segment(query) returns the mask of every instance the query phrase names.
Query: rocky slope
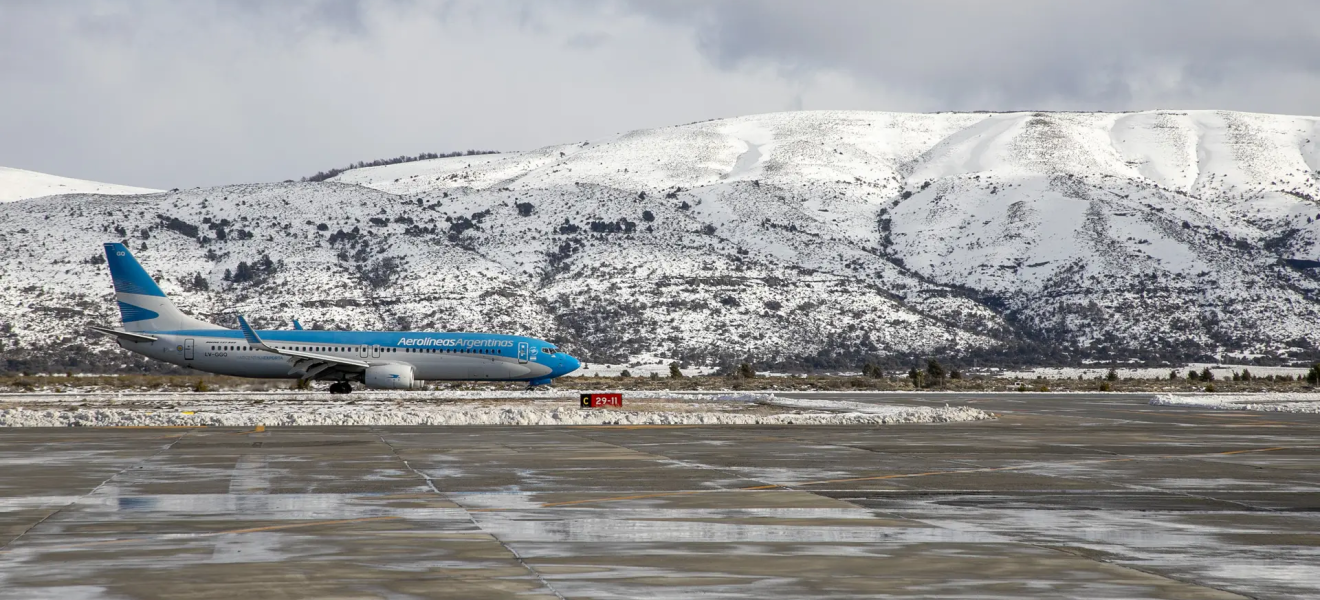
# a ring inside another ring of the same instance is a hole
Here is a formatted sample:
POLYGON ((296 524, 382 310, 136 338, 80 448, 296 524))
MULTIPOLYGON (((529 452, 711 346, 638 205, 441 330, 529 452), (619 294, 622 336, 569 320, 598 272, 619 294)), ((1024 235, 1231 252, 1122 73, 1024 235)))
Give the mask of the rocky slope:
POLYGON ((84 340, 86 323, 114 321, 108 277, 96 260, 101 240, 126 239, 182 307, 225 323, 240 311, 272 327, 292 317, 327 327, 474 329, 546 336, 593 360, 732 362, 747 359, 790 366, 845 367, 880 358, 897 365, 922 355, 1061 363, 1118 357, 1175 360, 1234 354, 1271 360, 1314 357, 1320 331, 1316 268, 1320 266, 1320 119, 1224 112, 899 114, 870 112, 802 112, 762 115, 626 133, 617 137, 516 153, 439 159, 348 171, 328 182, 243 185, 136 196, 65 195, 0 204, 0 336, 10 357, 62 356, 84 340))

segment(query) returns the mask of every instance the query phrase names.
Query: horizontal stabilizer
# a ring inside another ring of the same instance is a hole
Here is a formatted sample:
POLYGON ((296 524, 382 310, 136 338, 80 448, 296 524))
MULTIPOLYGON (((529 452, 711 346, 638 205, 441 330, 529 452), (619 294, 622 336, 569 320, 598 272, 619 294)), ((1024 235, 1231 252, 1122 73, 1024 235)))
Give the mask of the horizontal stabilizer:
POLYGON ((89 326, 94 331, 103 334, 134 342, 152 342, 157 340, 158 338, 154 336, 141 333, 132 332, 100 326, 89 326))

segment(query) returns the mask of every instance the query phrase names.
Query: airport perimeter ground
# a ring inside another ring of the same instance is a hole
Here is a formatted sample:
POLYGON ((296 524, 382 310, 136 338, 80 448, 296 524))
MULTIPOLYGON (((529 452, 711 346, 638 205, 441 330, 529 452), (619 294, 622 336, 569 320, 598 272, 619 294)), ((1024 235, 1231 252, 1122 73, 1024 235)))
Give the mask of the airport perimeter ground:
POLYGON ((0 593, 3 598, 613 598, 912 597, 941 598, 1300 598, 1320 595, 1320 415, 1240 412, 1149 406, 1147 395, 858 395, 845 396, 856 401, 969 404, 1001 415, 996 421, 868 427, 325 427, 252 429, 14 429, 0 431, 0 593))

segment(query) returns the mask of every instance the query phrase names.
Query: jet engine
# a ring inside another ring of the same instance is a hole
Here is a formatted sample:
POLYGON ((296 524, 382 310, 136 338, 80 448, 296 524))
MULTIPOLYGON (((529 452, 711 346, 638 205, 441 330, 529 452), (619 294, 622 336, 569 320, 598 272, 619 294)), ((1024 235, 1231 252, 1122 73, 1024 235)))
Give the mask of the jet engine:
POLYGON ((377 389, 412 389, 421 387, 421 382, 414 379, 414 367, 404 364, 385 364, 368 367, 364 375, 364 383, 368 388, 377 389))

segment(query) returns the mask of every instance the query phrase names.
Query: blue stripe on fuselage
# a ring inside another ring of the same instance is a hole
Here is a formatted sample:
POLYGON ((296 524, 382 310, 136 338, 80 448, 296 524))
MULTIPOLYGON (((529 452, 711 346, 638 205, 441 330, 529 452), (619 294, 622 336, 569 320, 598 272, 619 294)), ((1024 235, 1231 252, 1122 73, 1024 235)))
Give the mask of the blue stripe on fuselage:
MULTIPOLYGON (((266 343, 320 344, 329 345, 397 347, 406 348, 509 348, 516 349, 519 342, 526 342, 535 346, 552 345, 544 341, 528 337, 497 334, 438 332, 366 332, 311 330, 259 330, 255 333, 266 343)), ((205 330, 182 330, 141 332, 150 334, 233 340, 246 343, 241 330, 209 329, 205 330)))

